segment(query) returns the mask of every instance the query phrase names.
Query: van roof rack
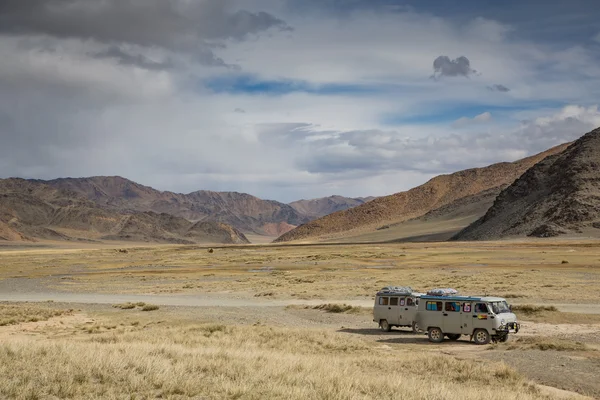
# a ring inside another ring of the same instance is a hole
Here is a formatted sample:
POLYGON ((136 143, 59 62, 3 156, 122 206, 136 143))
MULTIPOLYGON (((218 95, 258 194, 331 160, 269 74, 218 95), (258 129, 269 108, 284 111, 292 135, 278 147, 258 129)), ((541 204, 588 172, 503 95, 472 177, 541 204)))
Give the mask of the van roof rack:
POLYGON ((413 293, 413 291, 411 287, 405 286, 388 286, 379 290, 378 294, 404 294, 409 295, 413 293))

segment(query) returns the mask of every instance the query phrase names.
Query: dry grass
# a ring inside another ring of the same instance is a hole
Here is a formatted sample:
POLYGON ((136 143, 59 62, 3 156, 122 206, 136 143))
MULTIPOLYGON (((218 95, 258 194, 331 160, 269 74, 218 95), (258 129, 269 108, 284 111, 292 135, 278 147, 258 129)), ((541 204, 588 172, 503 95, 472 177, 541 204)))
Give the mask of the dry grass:
POLYGON ((323 304, 315 306, 309 308, 321 310, 330 313, 342 313, 359 314, 368 312, 369 313, 373 311, 371 309, 367 309, 363 307, 358 307, 345 304, 335 304, 329 303, 327 304, 323 304))
POLYGON ((484 364, 468 360, 459 360, 449 356, 377 349, 365 342, 342 334, 319 330, 278 328, 265 326, 229 326, 220 324, 186 325, 169 326, 122 326, 67 340, 60 339, 51 341, 11 340, 0 344, 0 397, 26 399, 50 397, 67 398, 176 398, 312 399, 391 399, 400 398, 423 399, 542 399, 536 388, 503 363, 484 364), (403 361, 399 368, 398 359, 403 361))
POLYGON ((117 309, 127 310, 136 309, 137 306, 142 311, 151 311, 158 310, 160 307, 156 305, 148 304, 147 304, 143 302, 139 302, 135 303, 127 302, 128 303, 124 303, 113 305, 113 308, 119 308, 117 309))
POLYGON ((519 349, 533 349, 547 351, 545 350, 564 351, 586 351, 591 350, 588 346, 581 342, 558 338, 552 337, 530 336, 525 337, 520 337, 513 343, 509 344, 507 348, 510 350, 519 349))
POLYGON ((513 311, 517 314, 520 319, 535 322, 555 324, 600 324, 600 314, 581 314, 577 313, 561 312, 554 306, 539 306, 526 304, 524 305, 517 305, 513 306, 513 311))
POLYGON ((523 314, 527 316, 543 314, 541 313, 545 312, 558 312, 558 309, 554 306, 539 306, 527 304, 522 305, 517 305, 513 306, 513 311, 523 314))
POLYGON ((17 276, 49 279, 55 275, 67 275, 69 279, 56 279, 53 286, 65 290, 88 292, 138 293, 182 293, 233 292, 259 297, 283 299, 321 299, 325 300, 370 299, 379 288, 391 284, 412 286, 415 290, 424 290, 435 286, 456 288, 465 294, 492 294, 530 302, 550 301, 557 302, 594 302, 600 289, 600 248, 594 243, 572 241, 566 242, 547 242, 439 243, 317 246, 251 246, 235 248, 220 248, 210 255, 205 248, 194 246, 165 246, 130 248, 127 253, 106 249, 4 251, 0 279, 17 276), (561 264, 561 260, 568 260, 570 264, 561 264))
POLYGON ((69 314, 72 314, 73 310, 72 309, 66 310, 59 310, 46 308, 36 304, 26 305, 0 304, 0 326, 14 325, 22 323, 31 322, 45 321, 51 318, 69 314))

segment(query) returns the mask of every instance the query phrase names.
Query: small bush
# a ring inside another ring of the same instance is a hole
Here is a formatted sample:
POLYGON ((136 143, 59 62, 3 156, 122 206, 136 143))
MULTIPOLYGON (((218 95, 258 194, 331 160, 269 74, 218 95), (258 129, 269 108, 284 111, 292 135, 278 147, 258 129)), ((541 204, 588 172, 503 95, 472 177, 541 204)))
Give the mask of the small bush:
POLYGON ((314 309, 316 309, 331 313, 357 313, 361 311, 361 308, 345 304, 334 304, 328 303, 330 304, 323 304, 312 307, 314 309))
POLYGON ((126 309, 132 309, 136 307, 136 305, 128 302, 128 303, 119 304, 113 305, 113 308, 126 309))
POLYGON ((532 315, 539 314, 543 312, 558 312, 559 310, 554 306, 538 306, 527 304, 523 305, 516 305, 512 307, 514 312, 518 312, 527 315, 532 315))
POLYGON ((515 344, 509 346, 509 349, 523 348, 535 349, 545 351, 549 350, 560 351, 580 351, 591 350, 584 343, 557 338, 533 336, 531 337, 522 337, 517 340, 515 344))
POLYGON ((147 304, 143 306, 141 310, 144 311, 151 311, 158 310, 159 308, 159 306, 155 305, 147 304))

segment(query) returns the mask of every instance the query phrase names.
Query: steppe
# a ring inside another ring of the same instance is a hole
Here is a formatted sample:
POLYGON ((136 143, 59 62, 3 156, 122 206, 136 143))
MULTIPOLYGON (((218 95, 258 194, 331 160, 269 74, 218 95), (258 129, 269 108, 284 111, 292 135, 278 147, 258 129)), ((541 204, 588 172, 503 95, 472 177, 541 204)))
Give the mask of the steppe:
POLYGON ((345 399, 527 399, 600 397, 600 243, 589 240, 530 239, 517 241, 421 243, 207 246, 188 245, 108 244, 53 242, 0 244, 0 398, 42 399, 46 398, 345 399), (454 287, 466 294, 491 294, 506 297, 514 306, 524 328, 507 343, 476 346, 463 337, 459 342, 429 343, 426 336, 399 329, 386 333, 378 330, 370 314, 376 290, 390 284, 411 286, 419 292, 434 287, 454 287))

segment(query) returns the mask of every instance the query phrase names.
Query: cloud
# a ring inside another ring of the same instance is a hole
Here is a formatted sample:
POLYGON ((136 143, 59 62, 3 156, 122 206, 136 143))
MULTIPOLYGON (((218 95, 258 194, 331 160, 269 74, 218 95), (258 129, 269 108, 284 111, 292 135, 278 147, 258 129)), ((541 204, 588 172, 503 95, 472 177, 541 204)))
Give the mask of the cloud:
POLYGON ((470 62, 467 57, 461 56, 452 60, 447 56, 438 56, 433 63, 434 74, 431 76, 435 79, 441 78, 442 76, 453 77, 461 76, 466 77, 477 73, 478 72, 470 67, 470 62))
POLYGON ((599 32, 591 39, 594 40, 596 42, 600 43, 600 32, 599 32))
POLYGON ((267 198, 290 200, 340 193, 346 195, 382 195, 410 188, 439 173, 521 157, 586 131, 595 117, 588 107, 600 98, 600 70, 596 45, 586 37, 583 41, 539 42, 507 28, 511 22, 477 18, 480 8, 458 19, 440 12, 419 11, 422 2, 415 2, 415 8, 390 11, 366 1, 344 12, 320 13, 318 1, 310 12, 302 13, 303 1, 293 11, 280 0, 18 0, 0 0, 0 174, 49 179, 59 176, 123 175, 157 188, 185 192, 201 189, 246 191, 267 198), (468 65, 446 57, 436 73, 443 84, 422 73, 439 54, 469 54, 468 65), (498 82, 510 90, 510 96, 493 95, 486 87, 497 89, 498 82), (461 116, 469 117, 464 129, 452 130, 450 124, 461 116), (474 79, 445 79, 476 74, 469 61, 486 74, 474 79), (586 104, 581 108, 561 110, 563 104, 586 104), (493 115, 493 120, 485 121, 485 110, 493 115))
POLYGON ((468 125, 484 123, 491 121, 492 117, 491 112, 486 112, 479 114, 472 118, 462 117, 452 123, 452 127, 457 128, 463 127, 468 125))
POLYGON ((127 65, 149 70, 155 70, 159 71, 169 69, 173 67, 172 61, 168 60, 161 62, 151 60, 143 55, 139 54, 132 55, 124 51, 118 46, 110 46, 109 48, 100 52, 93 54, 93 57, 100 59, 115 59, 120 65, 127 65))
MULTIPOLYGON (((198 55, 200 60, 205 60, 210 65, 218 65, 219 61, 210 55, 215 47, 223 46, 224 40, 242 40, 270 29, 287 30, 291 29, 284 21, 264 11, 251 12, 243 9, 236 9, 233 2, 229 0, 200 0, 196 1, 178 0, 169 1, 157 0, 99 0, 3 0, 0 10, 0 34, 23 35, 47 35, 58 38, 75 38, 83 40, 94 40, 102 43, 113 44, 127 43, 150 48, 156 47, 198 55)), ((135 63, 141 60, 129 60, 135 63)))
POLYGON ((234 111, 235 113, 239 113, 243 114, 247 112, 244 109, 240 108, 235 108, 234 111))
MULTIPOLYGON (((393 131, 360 131, 338 132, 304 132, 300 135, 288 134, 286 147, 293 148, 299 168, 305 169, 311 173, 342 174, 351 173, 380 174, 392 171, 414 171, 424 174, 433 174, 446 173, 478 166, 483 166, 502 161, 512 161, 547 149, 554 146, 577 138, 600 125, 600 112, 597 106, 587 107, 572 105, 542 116, 523 122, 509 130, 495 128, 484 133, 475 131, 467 133, 425 137, 417 139, 408 138, 393 131), (321 138, 317 140, 306 140, 311 134, 321 138)), ((475 117, 471 121, 489 121, 491 117, 488 112, 475 117)))
POLYGON ((505 92, 509 92, 510 90, 509 88, 501 84, 493 84, 495 85, 487 86, 488 90, 493 91, 505 92))

